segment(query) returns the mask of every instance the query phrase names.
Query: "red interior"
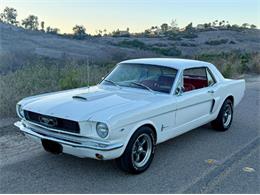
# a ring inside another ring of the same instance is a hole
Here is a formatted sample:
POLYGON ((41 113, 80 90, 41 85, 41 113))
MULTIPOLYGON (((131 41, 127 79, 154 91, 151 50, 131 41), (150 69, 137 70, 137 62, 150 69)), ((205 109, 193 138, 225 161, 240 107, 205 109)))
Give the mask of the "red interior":
POLYGON ((156 81, 154 80, 143 80, 141 83, 147 86, 152 89, 154 88, 156 81))
POLYGON ((146 80, 142 81, 142 85, 143 84, 149 87, 154 90, 164 92, 169 93, 170 90, 174 81, 174 77, 168 76, 161 76, 157 79, 159 80, 146 80))
POLYGON ((174 79, 173 77, 167 76, 160 76, 158 79, 158 83, 159 85, 168 86, 172 86, 174 79))
MULTIPOLYGON (((151 89, 163 92, 167 92, 168 93, 174 81, 174 77, 166 76, 160 76, 157 81, 155 80, 146 80, 142 81, 143 84, 151 88, 151 89)), ((188 77, 184 78, 184 85, 185 91, 191 91, 191 90, 203 88, 208 86, 207 79, 201 78, 195 78, 188 77)))
POLYGON ((184 85, 185 91, 190 91, 190 90, 202 88, 207 87, 207 79, 199 78, 184 78, 184 85))

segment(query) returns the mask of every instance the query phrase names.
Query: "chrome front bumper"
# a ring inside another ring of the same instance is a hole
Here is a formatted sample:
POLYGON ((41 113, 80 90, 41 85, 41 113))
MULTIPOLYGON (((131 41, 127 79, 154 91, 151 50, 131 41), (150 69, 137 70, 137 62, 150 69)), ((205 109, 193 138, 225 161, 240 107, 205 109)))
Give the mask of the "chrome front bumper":
MULTIPOLYGON (((17 127, 26 135, 29 135, 29 137, 34 137, 40 139, 40 140, 45 139, 60 143, 60 144, 64 146, 68 146, 72 152, 69 152, 70 154, 77 156, 83 156, 85 155, 77 155, 76 152, 73 154, 73 149, 80 149, 81 151, 85 149, 87 150, 86 152, 90 151, 102 153, 103 152, 111 152, 116 150, 121 153, 119 154, 113 154, 116 156, 121 154, 122 152, 117 149, 122 149, 123 145, 124 144, 116 143, 108 143, 95 140, 88 138, 85 137, 80 140, 82 141, 77 141, 65 139, 62 138, 62 134, 55 136, 48 135, 47 136, 48 132, 44 133, 40 133, 29 125, 22 121, 18 121, 13 124, 17 127)), ((86 154, 85 156, 88 157, 93 157, 86 154)))

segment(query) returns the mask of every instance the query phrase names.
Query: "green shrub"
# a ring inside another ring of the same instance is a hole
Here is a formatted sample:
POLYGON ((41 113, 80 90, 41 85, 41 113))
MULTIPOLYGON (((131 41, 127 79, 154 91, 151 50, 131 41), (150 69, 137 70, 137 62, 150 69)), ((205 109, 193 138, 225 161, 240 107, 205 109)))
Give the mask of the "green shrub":
POLYGON ((166 48, 164 47, 156 47, 158 46, 149 47, 144 43, 136 39, 133 40, 124 40, 118 43, 117 46, 126 47, 136 48, 146 50, 150 50, 155 52, 159 54, 160 54, 167 56, 180 56, 182 52, 175 47, 166 48))
POLYGON ((74 69, 75 70, 73 70, 69 72, 65 72, 63 76, 59 81, 59 85, 60 89, 64 90, 67 89, 75 88, 80 86, 81 84, 80 79, 79 81, 80 76, 78 71, 74 69))
POLYGON ((156 47, 152 47, 151 50, 157 52, 155 53, 161 54, 167 56, 181 56, 181 51, 179 50, 175 47, 165 48, 156 47))
POLYGON ((224 64, 223 67, 222 73, 225 78, 228 78, 232 77, 233 74, 232 70, 233 72, 232 67, 232 65, 230 64, 224 64))
POLYGON ((167 34, 166 35, 169 41, 170 40, 176 41, 180 41, 183 39, 181 38, 182 36, 180 33, 172 32, 167 34))
POLYGON ((197 34, 193 33, 189 33, 191 32, 187 33, 184 33, 182 36, 182 38, 191 39, 197 38, 199 36, 197 34))
POLYGON ((252 63, 251 61, 252 66, 250 70, 254 73, 259 74, 260 74, 260 53, 256 53, 258 54, 252 56, 252 63))
POLYGON ((179 44, 184 47, 196 47, 198 45, 191 43, 184 43, 186 42, 179 44))
POLYGON ((100 82, 101 78, 106 75, 111 69, 114 65, 113 64, 101 65, 89 65, 89 75, 88 72, 88 67, 86 61, 69 61, 62 66, 56 64, 50 65, 46 65, 36 58, 22 68, 15 71, 4 74, 0 74, 0 117, 11 117, 16 116, 15 111, 15 106, 18 101, 25 97, 33 95, 62 90, 67 89, 80 87, 90 85, 90 86, 100 82))
POLYGON ((240 66, 238 67, 239 69, 239 73, 245 73, 249 71, 248 62, 249 64, 249 58, 250 58, 249 54, 242 54, 240 57, 240 66))
POLYGON ((231 78, 241 74, 250 72, 259 74, 260 72, 260 54, 258 53, 248 53, 232 52, 230 53, 210 54, 202 54, 194 57, 194 59, 205 61, 209 62, 217 66, 217 68, 221 71, 223 75, 227 77, 231 77, 231 78))
POLYGON ((143 42, 136 39, 132 40, 124 40, 120 42, 117 43, 117 46, 126 47, 137 48, 141 49, 145 49, 146 47, 145 43, 143 43, 143 42))
POLYGON ((205 42, 205 44, 212 45, 212 46, 216 45, 225 44, 228 42, 228 39, 222 39, 218 40, 210 40, 205 42))
POLYGON ((0 116, 14 116, 16 103, 21 99, 27 96, 53 91, 59 90, 56 78, 60 77, 54 69, 56 68, 51 68, 44 66, 40 66, 36 65, 32 67, 27 67, 23 69, 18 70, 14 72, 11 72, 6 75, 2 75, 0 78, 0 86, 1 90, 0 95, 0 116))

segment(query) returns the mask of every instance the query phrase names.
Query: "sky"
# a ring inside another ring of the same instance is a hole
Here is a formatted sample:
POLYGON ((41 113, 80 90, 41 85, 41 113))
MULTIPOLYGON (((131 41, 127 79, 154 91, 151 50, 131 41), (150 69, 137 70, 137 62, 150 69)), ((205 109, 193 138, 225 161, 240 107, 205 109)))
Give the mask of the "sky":
POLYGON ((172 20, 176 20, 179 27, 183 27, 191 22, 195 25, 216 20, 226 20, 233 24, 235 23, 240 25, 246 23, 255 24, 260 29, 260 0, 0 0, 0 13, 6 6, 15 8, 18 13, 18 20, 24 19, 30 14, 37 15, 40 21, 45 21, 45 26, 58 27, 61 33, 71 33, 73 28, 76 24, 85 26, 87 33, 96 34, 97 30, 101 30, 106 29, 109 33, 116 29, 125 30, 128 26, 131 32, 141 32, 151 27, 156 25, 160 26, 163 22, 170 24, 172 20))

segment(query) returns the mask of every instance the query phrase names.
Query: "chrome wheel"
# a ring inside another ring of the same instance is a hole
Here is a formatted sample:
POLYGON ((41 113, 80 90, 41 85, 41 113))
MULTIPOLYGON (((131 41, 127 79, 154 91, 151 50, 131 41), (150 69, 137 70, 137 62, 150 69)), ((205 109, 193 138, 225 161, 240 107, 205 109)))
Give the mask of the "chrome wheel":
POLYGON ((225 109, 222 120, 223 122, 224 127, 226 127, 230 124, 232 117, 232 109, 230 104, 227 104, 225 108, 225 109))
POLYGON ((151 137, 147 134, 141 134, 136 140, 133 145, 132 150, 132 154, 131 156, 133 165, 138 168, 143 167, 148 161, 151 155, 152 151, 152 141, 151 137))

